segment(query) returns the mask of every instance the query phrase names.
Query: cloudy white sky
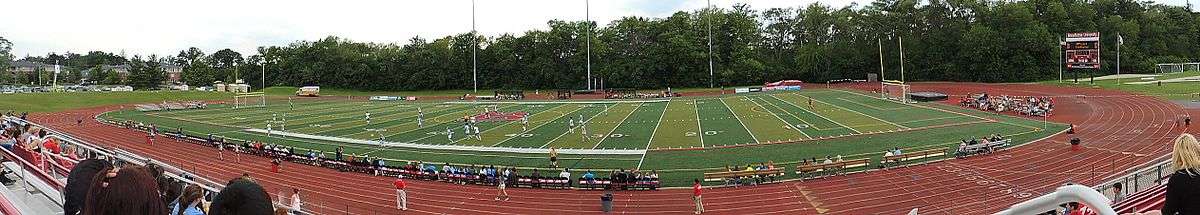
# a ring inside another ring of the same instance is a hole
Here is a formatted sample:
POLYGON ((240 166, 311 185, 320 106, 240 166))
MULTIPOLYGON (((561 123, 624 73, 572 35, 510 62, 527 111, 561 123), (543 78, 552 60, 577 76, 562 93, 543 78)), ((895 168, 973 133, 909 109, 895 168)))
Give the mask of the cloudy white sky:
MULTIPOLYGON (((43 55, 50 52, 63 53, 67 52, 82 53, 92 50, 99 50, 130 55, 173 55, 188 47, 199 47, 207 53, 226 48, 231 48, 244 54, 252 54, 257 46, 282 45, 299 40, 313 40, 332 35, 359 41, 402 43, 414 36, 431 38, 471 31, 471 0, 395 0, 387 1, 341 0, 120 0, 105 1, 85 0, 14 0, 5 2, 0 14, 0 36, 14 42, 13 54, 19 58, 28 55, 43 55)), ((547 20, 584 20, 585 0, 476 0, 476 27, 483 35, 494 36, 506 33, 520 33, 530 29, 545 29, 547 20)), ((681 10, 694 10, 706 6, 705 0, 591 0, 591 18, 602 25, 622 16, 664 17, 681 10)), ((737 3, 746 3, 757 9, 806 5, 819 0, 712 0, 714 6, 728 8, 737 3)), ((820 0, 824 4, 841 7, 857 2, 864 4, 868 0, 820 0)), ((1182 5, 1185 0, 1158 0, 1167 4, 1182 5)))

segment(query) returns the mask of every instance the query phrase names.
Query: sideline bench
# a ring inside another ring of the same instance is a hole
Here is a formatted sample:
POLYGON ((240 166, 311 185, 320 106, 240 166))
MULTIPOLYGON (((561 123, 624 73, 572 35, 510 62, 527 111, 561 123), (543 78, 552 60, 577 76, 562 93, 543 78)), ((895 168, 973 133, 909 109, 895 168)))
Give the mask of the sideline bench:
POLYGON ((762 170, 739 170, 731 171, 709 172, 704 173, 704 181, 722 181, 727 183, 736 185, 741 184, 744 182, 750 182, 750 180, 741 181, 745 178, 755 178, 761 180, 765 177, 770 182, 774 182, 774 178, 778 176, 783 176, 785 173, 783 167, 775 167, 777 168, 762 170))
POLYGON ((846 160, 839 162, 835 162, 827 164, 817 164, 797 165, 795 173, 799 176, 800 179, 813 178, 836 174, 845 174, 844 170, 853 168, 866 166, 870 164, 870 158, 861 158, 863 159, 846 160))
POLYGON ((956 150, 955 157, 960 158, 978 154, 984 154, 989 153, 1003 149, 1008 147, 1010 142, 1013 140, 1009 139, 1005 139, 1000 141, 991 141, 986 144, 981 143, 977 144, 971 144, 961 147, 956 150))
POLYGON ((885 156, 882 158, 881 163, 884 168, 897 165, 904 161, 917 160, 923 160, 923 162, 928 162, 927 158, 941 156, 946 155, 946 151, 943 149, 929 149, 925 150, 907 153, 903 153, 899 155, 885 156))

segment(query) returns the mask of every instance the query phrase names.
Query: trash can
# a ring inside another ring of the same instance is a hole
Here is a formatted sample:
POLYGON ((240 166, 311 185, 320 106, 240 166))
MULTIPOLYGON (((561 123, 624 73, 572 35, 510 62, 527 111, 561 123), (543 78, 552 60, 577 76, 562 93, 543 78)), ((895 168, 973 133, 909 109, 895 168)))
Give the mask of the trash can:
POLYGON ((608 213, 612 211, 613 205, 613 193, 609 192, 604 194, 601 197, 601 203, 602 211, 606 213, 608 213))

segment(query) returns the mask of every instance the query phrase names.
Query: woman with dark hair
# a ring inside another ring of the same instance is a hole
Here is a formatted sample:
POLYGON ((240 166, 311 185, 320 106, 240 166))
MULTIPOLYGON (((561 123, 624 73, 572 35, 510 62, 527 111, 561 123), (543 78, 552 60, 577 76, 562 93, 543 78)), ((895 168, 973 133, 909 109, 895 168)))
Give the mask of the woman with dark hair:
POLYGON ((70 172, 64 190, 64 203, 63 207, 65 215, 76 215, 80 213, 84 207, 84 202, 89 192, 92 179, 100 173, 111 166, 107 161, 96 159, 87 159, 79 162, 70 172))
POLYGON ((189 185, 183 192, 170 215, 204 215, 205 213, 202 207, 202 203, 201 199, 203 195, 203 190, 201 187, 194 185, 189 185))
POLYGON ((158 215, 167 213, 166 205, 160 200, 156 181, 145 167, 138 166, 125 168, 112 167, 104 169, 103 174, 96 175, 92 182, 83 210, 83 215, 158 215))
POLYGON ((261 186, 250 180, 242 178, 237 178, 230 181, 223 190, 219 193, 214 198, 209 211, 210 215, 270 215, 273 210, 270 197, 261 186))

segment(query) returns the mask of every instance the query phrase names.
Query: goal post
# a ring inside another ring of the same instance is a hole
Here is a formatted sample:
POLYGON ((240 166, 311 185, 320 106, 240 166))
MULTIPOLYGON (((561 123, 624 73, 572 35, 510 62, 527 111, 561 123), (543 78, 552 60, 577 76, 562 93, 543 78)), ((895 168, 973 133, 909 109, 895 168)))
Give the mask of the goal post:
POLYGON ((261 92, 253 92, 251 93, 239 93, 234 96, 233 104, 233 108, 237 109, 238 108, 266 107, 266 100, 265 93, 261 92))
POLYGON ((899 81, 891 80, 885 80, 880 83, 882 83, 880 93, 881 91, 881 98, 885 99, 898 101, 903 103, 907 103, 908 101, 907 95, 909 91, 909 85, 899 81))

